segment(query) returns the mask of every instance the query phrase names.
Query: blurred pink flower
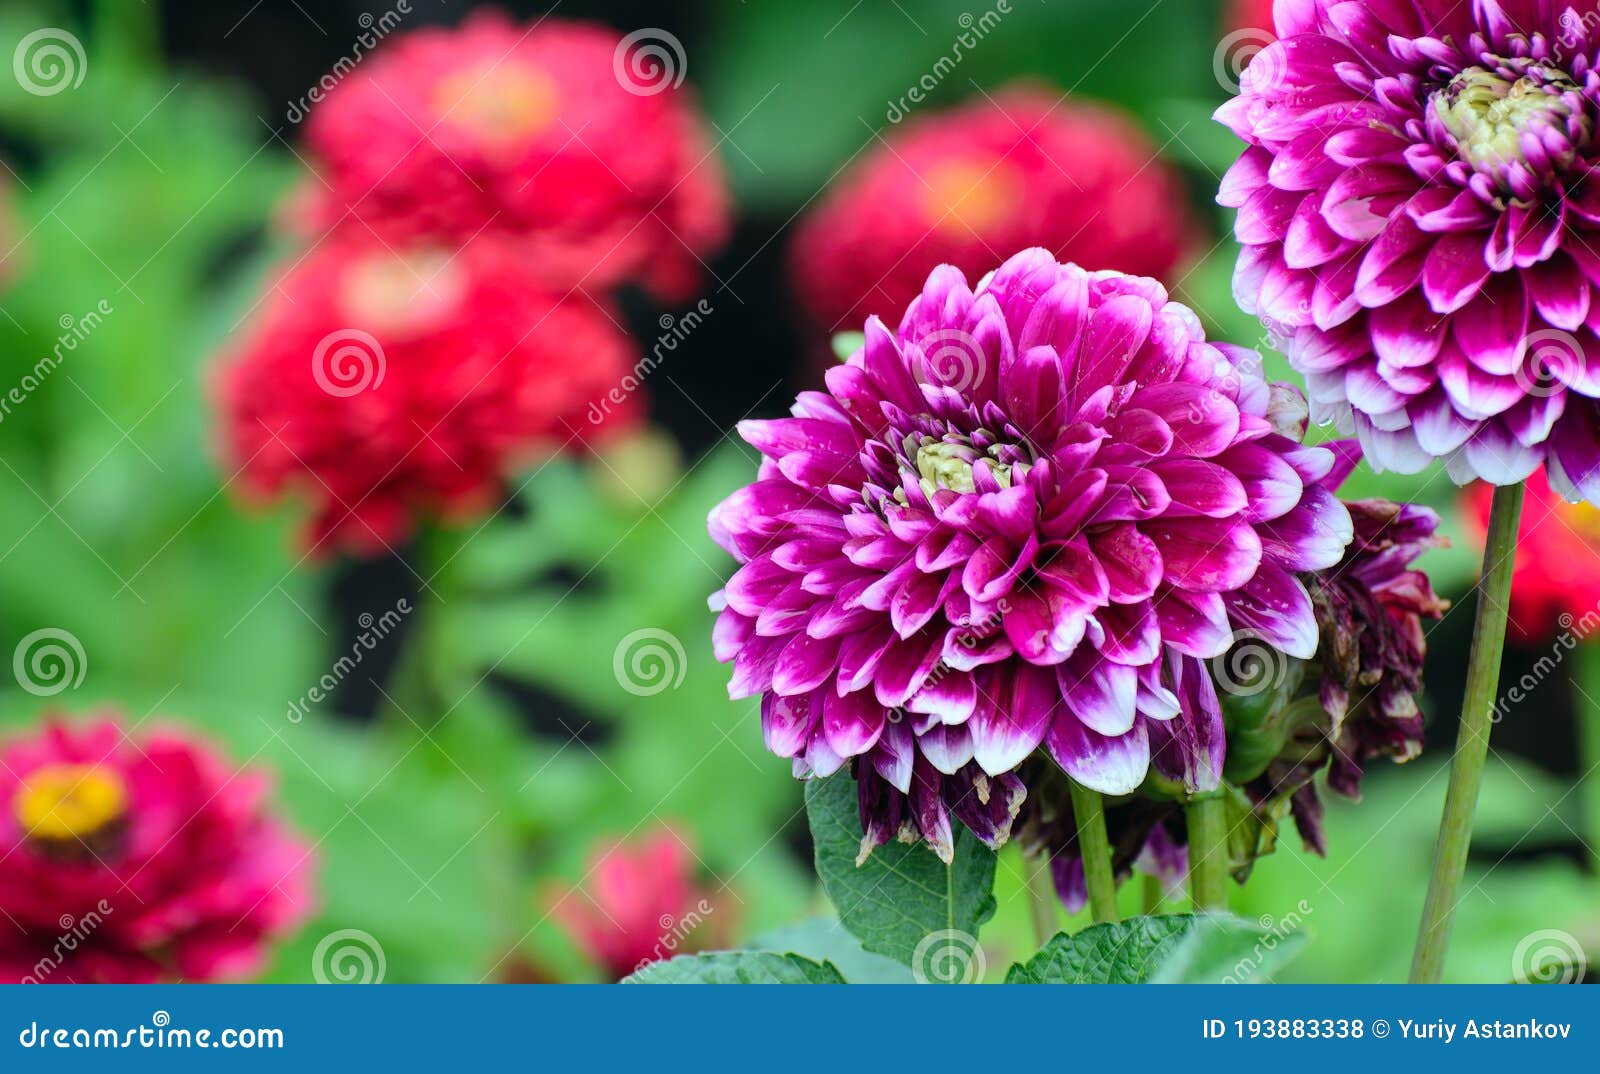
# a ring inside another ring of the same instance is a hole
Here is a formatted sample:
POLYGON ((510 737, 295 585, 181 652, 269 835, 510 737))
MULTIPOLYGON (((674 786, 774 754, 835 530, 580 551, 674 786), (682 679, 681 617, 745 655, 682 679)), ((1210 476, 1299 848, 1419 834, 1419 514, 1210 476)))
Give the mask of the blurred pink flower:
POLYGON ((312 852, 268 812, 269 781, 259 772, 236 767, 182 730, 165 729, 128 737, 112 713, 80 724, 50 717, 36 733, 0 745, 0 981, 52 983, 135 983, 178 980, 207 981, 246 978, 259 969, 273 940, 303 922, 313 908, 312 852))

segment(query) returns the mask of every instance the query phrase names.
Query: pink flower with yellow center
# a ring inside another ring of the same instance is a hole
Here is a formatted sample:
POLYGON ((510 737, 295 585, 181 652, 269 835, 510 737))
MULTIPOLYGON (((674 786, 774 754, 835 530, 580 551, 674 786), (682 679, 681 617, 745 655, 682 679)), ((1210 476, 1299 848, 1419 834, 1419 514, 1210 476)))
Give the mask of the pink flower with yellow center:
POLYGON ((135 983, 165 980, 207 981, 246 978, 262 966, 272 942, 302 922, 312 910, 312 850, 289 833, 268 809, 268 782, 255 770, 238 771, 207 746, 174 729, 126 736, 112 715, 78 724, 51 717, 37 733, 0 743, 0 980, 30 983, 135 983))

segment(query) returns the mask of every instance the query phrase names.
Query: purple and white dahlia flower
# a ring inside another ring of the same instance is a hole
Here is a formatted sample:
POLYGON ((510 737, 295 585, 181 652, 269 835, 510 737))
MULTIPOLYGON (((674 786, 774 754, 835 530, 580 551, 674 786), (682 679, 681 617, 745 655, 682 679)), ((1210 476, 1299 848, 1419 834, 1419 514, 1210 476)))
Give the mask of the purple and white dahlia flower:
POLYGON ((1600 503, 1600 303, 1592 300, 1600 275, 1600 148, 1600 24, 1562 0, 1277 0, 1276 41, 1257 54, 1243 73, 1241 93, 1216 115, 1250 145, 1223 181, 1219 202, 1239 209, 1235 235, 1244 246, 1235 277, 1236 297, 1280 338, 1292 363, 1307 376, 1313 416, 1355 433, 1373 465, 1413 473, 1442 457, 1453 479, 1515 483, 1546 463, 1553 488, 1570 498, 1600 503))
POLYGON ((1206 663, 1244 632, 1301 659, 1314 656, 1319 631, 1300 573, 1334 566, 1353 534, 1349 514, 1323 483, 1336 464, 1332 451, 1300 445, 1305 405, 1293 391, 1265 383, 1256 353, 1206 341, 1198 318, 1151 279, 1083 270, 1036 248, 1014 256, 975 288, 952 266, 936 268, 895 332, 871 318, 861 350, 826 374, 828 392, 802 392, 787 419, 743 422, 739 431, 763 456, 757 478, 710 513, 711 535, 742 564, 713 602, 717 659, 734 664, 731 697, 761 696, 765 743, 802 777, 827 775, 853 761, 868 849, 897 835, 951 853, 951 813, 992 845, 1005 841, 1027 791, 1014 770, 1042 745, 1069 776, 1102 794, 1131 794, 1153 768, 1195 792, 1217 787, 1223 766, 1223 722, 1206 663))

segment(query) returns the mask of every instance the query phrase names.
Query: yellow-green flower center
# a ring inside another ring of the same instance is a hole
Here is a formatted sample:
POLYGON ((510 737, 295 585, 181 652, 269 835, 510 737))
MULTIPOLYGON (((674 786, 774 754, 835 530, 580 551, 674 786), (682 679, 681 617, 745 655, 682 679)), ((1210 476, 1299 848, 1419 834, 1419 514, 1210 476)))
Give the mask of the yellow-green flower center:
POLYGON ((961 493, 975 493, 974 465, 982 465, 988 469, 1002 489, 1011 486, 1011 471, 1009 467, 975 449, 971 445, 926 437, 916 449, 915 459, 923 492, 931 497, 935 490, 941 488, 961 493))
POLYGON ((15 793, 12 804, 14 817, 28 839, 46 843, 63 843, 88 840, 113 828, 124 816, 128 801, 126 787, 116 772, 92 765, 62 763, 44 766, 29 774, 15 793))
MULTIPOLYGON (((1535 64, 1514 80, 1482 67, 1467 67, 1432 98, 1432 107, 1438 119, 1456 140, 1459 156, 1479 171, 1491 171, 1509 164, 1527 161, 1521 142, 1522 135, 1548 127, 1564 129, 1574 110, 1569 93, 1577 88, 1568 74, 1548 65, 1535 64)), ((1551 160, 1560 167, 1571 163, 1573 154, 1569 148, 1551 160)))

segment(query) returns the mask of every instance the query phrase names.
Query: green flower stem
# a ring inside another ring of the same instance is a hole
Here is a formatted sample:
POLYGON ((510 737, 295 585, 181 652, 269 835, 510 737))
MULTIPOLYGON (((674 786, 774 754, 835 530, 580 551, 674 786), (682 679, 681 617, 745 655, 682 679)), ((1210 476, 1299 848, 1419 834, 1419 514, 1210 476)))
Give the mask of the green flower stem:
POLYGON ((1186 807, 1190 890, 1195 911, 1225 911, 1227 907, 1230 857, 1225 799, 1219 794, 1193 799, 1186 807))
POLYGON ((1507 624, 1510 587, 1524 490, 1521 484, 1496 487, 1493 496, 1461 720, 1410 977, 1412 983, 1436 983, 1441 979, 1452 923, 1470 845, 1472 823, 1486 762, 1507 624))
POLYGON ((1120 920, 1116 895, 1116 885, 1102 799, 1099 793, 1082 786, 1075 781, 1069 781, 1091 912, 1095 923, 1116 922, 1120 920))
POLYGON ((1580 639, 1576 651, 1575 679, 1577 688, 1575 701, 1579 738, 1579 762, 1583 815, 1583 834, 1587 843, 1592 869, 1596 877, 1600 879, 1600 644, 1580 639))
POLYGON ((1028 892, 1032 923, 1036 942, 1041 948, 1057 933, 1059 900, 1055 891, 1048 858, 1042 857, 1036 859, 1027 855, 1021 855, 1021 863, 1028 892))
POLYGON ((1142 897, 1142 909, 1144 914, 1148 916, 1154 916, 1162 913, 1165 894, 1162 887, 1162 881, 1156 876, 1147 875, 1143 878, 1142 897))

